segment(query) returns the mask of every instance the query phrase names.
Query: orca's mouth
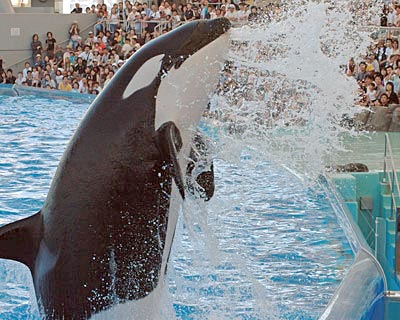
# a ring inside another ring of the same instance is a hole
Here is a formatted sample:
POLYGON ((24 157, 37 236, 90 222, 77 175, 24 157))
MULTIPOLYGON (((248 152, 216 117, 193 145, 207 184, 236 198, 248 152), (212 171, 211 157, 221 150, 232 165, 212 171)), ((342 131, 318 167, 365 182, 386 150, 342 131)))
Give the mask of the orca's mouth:
POLYGON ((197 25, 194 30, 192 35, 187 41, 182 44, 181 50, 183 55, 189 55, 193 54, 225 33, 230 29, 231 25, 230 21, 227 18, 223 17, 210 20, 202 20, 198 21, 197 25))
POLYGON ((230 29, 231 25, 230 21, 226 18, 222 17, 223 18, 219 18, 211 20, 206 20, 196 21, 197 24, 192 32, 192 36, 188 38, 188 40, 182 44, 181 48, 178 50, 174 56, 169 55, 165 55, 162 62, 162 66, 160 72, 162 77, 167 75, 169 70, 173 68, 178 69, 184 62, 188 58, 192 55, 218 38, 225 33, 230 29))

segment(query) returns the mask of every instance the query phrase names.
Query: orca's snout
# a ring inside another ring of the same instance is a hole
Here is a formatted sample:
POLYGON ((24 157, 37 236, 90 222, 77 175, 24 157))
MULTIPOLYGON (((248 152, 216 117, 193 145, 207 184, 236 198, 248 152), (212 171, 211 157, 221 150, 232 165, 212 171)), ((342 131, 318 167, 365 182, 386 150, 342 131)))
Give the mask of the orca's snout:
POLYGON ((230 29, 231 25, 230 21, 226 17, 223 17, 210 20, 204 20, 196 21, 197 24, 193 30, 192 28, 192 33, 190 37, 188 37, 188 41, 183 43, 181 48, 181 52, 188 56, 189 56, 196 52, 207 45, 215 40, 225 33, 230 29))
POLYGON ((229 30, 231 26, 230 20, 224 17, 220 17, 222 18, 218 18, 210 20, 201 20, 199 23, 199 28, 201 32, 207 33, 210 40, 210 42, 216 39, 223 34, 229 30))

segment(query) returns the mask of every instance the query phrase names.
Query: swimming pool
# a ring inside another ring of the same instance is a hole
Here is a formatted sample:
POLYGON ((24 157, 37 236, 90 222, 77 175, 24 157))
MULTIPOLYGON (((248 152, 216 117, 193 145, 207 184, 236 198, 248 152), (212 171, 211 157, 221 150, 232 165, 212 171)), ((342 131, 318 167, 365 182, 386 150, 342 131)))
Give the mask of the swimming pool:
MULTIPOLYGON (((314 192, 281 166, 255 157, 251 151, 245 149, 236 161, 215 159, 216 193, 213 199, 204 206, 189 201, 184 207, 173 249, 173 268, 169 269, 170 300, 178 319, 317 319, 328 303, 353 261, 354 255, 331 207, 324 194, 314 192)), ((32 97, 0 97, 0 223, 4 224, 37 212, 45 199, 52 177, 66 144, 88 106, 59 100, 40 99, 32 97)), ((0 319, 38 319, 38 313, 32 306, 30 276, 27 268, 15 262, 0 260, 0 319)))

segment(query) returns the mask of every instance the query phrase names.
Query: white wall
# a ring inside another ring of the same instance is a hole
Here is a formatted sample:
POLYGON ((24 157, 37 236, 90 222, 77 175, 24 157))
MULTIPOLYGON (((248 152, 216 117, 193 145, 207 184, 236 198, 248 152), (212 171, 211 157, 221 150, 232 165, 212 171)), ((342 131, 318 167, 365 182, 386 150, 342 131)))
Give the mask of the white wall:
POLYGON ((14 9, 10 0, 1 0, 0 3, 0 13, 14 13, 14 9))

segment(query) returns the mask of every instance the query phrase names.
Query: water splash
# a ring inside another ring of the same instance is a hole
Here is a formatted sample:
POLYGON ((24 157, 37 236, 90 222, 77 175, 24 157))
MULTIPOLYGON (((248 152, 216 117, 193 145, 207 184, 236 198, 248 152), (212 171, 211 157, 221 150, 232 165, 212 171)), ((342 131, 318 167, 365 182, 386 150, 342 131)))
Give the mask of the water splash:
MULTIPOLYGON (((279 18, 264 25, 246 26, 232 31, 232 41, 219 89, 211 98, 208 122, 212 125, 209 134, 214 136, 214 157, 239 170, 250 159, 250 172, 258 172, 260 166, 266 159, 292 169, 304 182, 313 184, 315 177, 325 170, 325 166, 338 161, 337 153, 344 150, 343 135, 359 135, 352 127, 343 126, 343 120, 351 117, 360 110, 354 106, 354 94, 357 89, 356 81, 345 76, 341 67, 352 57, 362 56, 370 43, 369 33, 360 29, 375 12, 370 6, 361 6, 368 14, 353 10, 358 3, 345 1, 317 2, 293 1, 287 4, 279 18)), ((209 205, 187 202, 183 219, 178 229, 182 230, 175 243, 183 243, 183 248, 175 246, 173 255, 177 266, 172 273, 172 292, 176 298, 177 314, 184 318, 189 314, 204 318, 231 319, 233 313, 237 319, 284 319, 293 317, 316 318, 325 303, 311 302, 311 307, 300 302, 303 298, 310 300, 313 294, 306 289, 302 292, 287 283, 310 284, 315 272, 326 279, 320 281, 330 286, 331 276, 345 273, 346 265, 326 272, 313 270, 304 274, 290 264, 290 260, 304 260, 308 267, 321 257, 321 253, 300 249, 295 252, 285 252, 284 243, 292 241, 285 237, 298 228, 287 221, 283 223, 281 233, 270 239, 268 231, 262 234, 264 241, 276 243, 277 249, 272 254, 283 266, 278 275, 268 276, 268 269, 254 270, 247 261, 254 258, 240 249, 248 240, 236 238, 240 232, 234 228, 245 228, 251 238, 261 230, 274 230, 274 226, 258 216, 260 210, 268 211, 281 208, 284 219, 292 214, 307 217, 307 210, 292 210, 291 204, 302 200, 284 192, 287 186, 280 183, 272 194, 263 196, 255 191, 257 183, 253 183, 250 191, 243 188, 245 178, 227 168, 231 178, 220 177, 223 189, 231 184, 235 185, 228 198, 215 196, 209 205), (259 220, 259 227, 247 223, 253 219, 259 220), (214 298, 211 304, 206 298, 211 291, 214 298), (182 251, 190 252, 190 256, 180 257, 182 251), (204 298, 189 307, 199 296, 204 298), (222 231, 219 225, 226 225, 227 231, 222 231), (274 204, 273 194, 280 204, 274 204), (257 205, 247 207, 253 200, 257 205), (291 301, 292 306, 284 302, 291 301), (249 198, 243 199, 249 193, 249 198)), ((270 187, 275 175, 285 175, 275 167, 276 172, 268 172, 271 178, 265 180, 250 173, 251 178, 270 187)), ((330 245, 337 254, 337 259, 345 261, 348 254, 340 246, 330 245)), ((315 244, 324 242, 320 234, 309 240, 299 234, 298 240, 315 244)), ((254 248, 256 256, 266 254, 271 248, 254 248)), ((308 228, 300 224, 302 231, 314 233, 315 224, 308 228)), ((322 295, 328 299, 330 295, 326 290, 322 295)), ((331 258, 326 257, 322 265, 331 258)), ((275 217, 272 224, 280 219, 275 217)))
POLYGON ((227 142, 217 149, 223 151, 223 156, 232 136, 243 144, 234 143, 238 148, 238 155, 243 146, 251 146, 261 152, 270 159, 290 167, 312 181, 324 168, 327 164, 337 161, 336 155, 338 151, 343 150, 342 141, 343 133, 356 135, 355 130, 342 126, 344 117, 350 118, 359 110, 354 106, 354 96, 357 86, 354 80, 345 76, 340 67, 346 64, 350 57, 364 54, 370 42, 368 32, 360 31, 351 7, 346 1, 336 1, 331 3, 307 3, 295 2, 287 6, 285 14, 281 19, 259 26, 248 26, 233 30, 232 35, 233 42, 229 54, 230 62, 226 65, 219 90, 211 99, 211 116, 213 125, 220 126, 227 142))
MULTIPOLYGON (((323 3, 296 1, 287 4, 277 21, 272 21, 267 24, 232 30, 233 44, 229 53, 229 59, 219 91, 211 98, 212 130, 217 130, 214 156, 223 160, 217 160, 218 193, 208 205, 189 200, 183 209, 172 256, 175 266, 168 269, 172 295, 164 294, 165 306, 174 306, 178 319, 269 319, 301 317, 307 319, 317 317, 347 269, 352 257, 343 235, 337 225, 333 214, 322 200, 310 201, 315 194, 310 195, 278 166, 266 170, 262 164, 268 159, 294 169, 306 178, 313 179, 341 148, 341 133, 350 131, 340 126, 343 114, 353 114, 353 94, 357 85, 342 74, 339 67, 347 62, 350 56, 364 53, 367 35, 357 30, 351 2, 339 1, 323 3), (314 283, 325 283, 327 290, 319 297, 314 283), (326 239, 327 235, 337 235, 337 242, 326 239), (306 301, 314 301, 310 307, 302 304, 306 301), (291 306, 294 301, 301 302, 296 307, 291 306), (298 268, 303 263, 306 269, 298 268)), ((125 309, 113 315, 114 319, 131 314, 127 305, 125 309)), ((42 186, 28 196, 34 199, 47 188, 42 186)), ((37 118, 50 115, 39 108, 37 118)), ((42 138, 46 144, 59 137, 42 138)), ((69 110, 56 113, 70 116, 69 110)), ((75 127, 76 123, 64 121, 62 127, 67 123, 75 127)), ((21 195, 15 194, 15 198, 19 200, 21 195)), ((53 160, 52 171, 57 162, 53 160)))

